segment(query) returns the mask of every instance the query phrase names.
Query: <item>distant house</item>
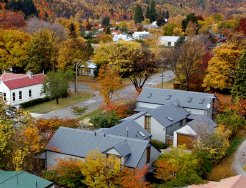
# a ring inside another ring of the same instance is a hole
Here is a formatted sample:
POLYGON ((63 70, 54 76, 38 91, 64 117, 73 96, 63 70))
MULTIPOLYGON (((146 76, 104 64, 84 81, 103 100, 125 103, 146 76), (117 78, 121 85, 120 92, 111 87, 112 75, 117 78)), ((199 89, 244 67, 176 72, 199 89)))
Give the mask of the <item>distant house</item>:
POLYGON ((133 38, 137 40, 149 38, 151 35, 149 32, 145 31, 138 31, 134 32, 132 36, 133 36, 133 38))
POLYGON ((180 145, 186 145, 189 149, 193 147, 193 141, 203 135, 200 134, 212 134, 217 125, 212 119, 206 116, 202 115, 196 115, 194 118, 194 115, 191 115, 193 119, 193 120, 189 122, 183 127, 179 129, 174 132, 173 143, 173 145, 174 147, 178 147, 180 145))
POLYGON ((143 28, 146 29, 159 28, 158 24, 157 26, 157 21, 155 21, 150 24, 144 25, 143 28))
POLYGON ((182 126, 186 125, 186 119, 189 114, 186 110, 181 107, 175 105, 171 103, 170 104, 164 105, 150 110, 150 109, 140 116, 133 119, 153 136, 151 138, 165 143, 169 142, 167 141, 172 138, 174 131, 179 130, 182 126))
POLYGON ((148 109, 153 109, 163 105, 170 104, 168 103, 174 102, 178 104, 192 114, 204 115, 210 117, 212 117, 213 110, 213 106, 215 98, 214 94, 211 94, 199 92, 195 92, 179 90, 166 89, 152 88, 144 88, 140 95, 138 96, 136 106, 136 111, 140 112, 140 111, 148 109))
POLYGON ((181 36, 161 36, 159 39, 160 46, 161 45, 168 47, 174 47, 176 43, 180 37, 181 36))
POLYGON ((0 94, 4 101, 5 101, 10 105, 15 105, 29 101, 34 99, 41 98, 45 97, 45 94, 41 94, 42 89, 42 85, 44 81, 45 77, 45 74, 41 73, 42 74, 33 74, 30 72, 26 73, 28 74, 24 74, 4 73, 0 78, 0 94))
POLYGON ((27 172, 21 171, 20 172, 14 171, 6 171, 0 170, 0 187, 3 188, 54 188, 54 184, 53 183, 49 181, 34 175, 27 172))
POLYGON ((126 34, 117 34, 113 36, 113 41, 116 42, 117 42, 121 40, 126 41, 132 41, 133 39, 130 35, 126 34))
POLYGON ((150 141, 148 140, 139 139, 128 137, 123 136, 113 135, 102 132, 98 131, 88 131, 70 128, 60 127, 56 132, 46 147, 45 152, 46 166, 48 169, 56 164, 57 159, 71 158, 76 159, 83 161, 90 151, 98 150, 106 156, 113 156, 117 157, 121 161, 121 165, 132 168, 140 168, 147 164, 150 165, 153 161, 157 159, 160 153, 154 148, 150 145, 150 141))
POLYGON ((82 65, 79 67, 78 74, 84 76, 95 76, 95 73, 94 75, 96 68, 97 70, 96 64, 91 61, 87 61, 86 64, 86 66, 82 65))

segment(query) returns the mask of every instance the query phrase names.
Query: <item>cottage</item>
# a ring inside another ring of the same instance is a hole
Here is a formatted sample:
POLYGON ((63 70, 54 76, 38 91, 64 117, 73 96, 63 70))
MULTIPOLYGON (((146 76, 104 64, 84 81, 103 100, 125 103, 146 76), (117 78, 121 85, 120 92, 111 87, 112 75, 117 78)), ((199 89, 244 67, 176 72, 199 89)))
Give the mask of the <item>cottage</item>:
POLYGON ((161 36, 159 39, 160 46, 161 45, 168 47, 174 47, 176 43, 180 37, 181 36, 161 36))
POLYGON ((84 65, 82 65, 79 67, 78 74, 84 76, 95 76, 95 72, 97 68, 96 64, 89 60, 89 61, 86 62, 86 66, 84 65))
POLYGON ((4 73, 0 78, 0 95, 3 99, 9 105, 15 105, 29 101, 34 99, 41 98, 45 97, 45 94, 41 94, 43 81, 44 83, 45 76, 43 73, 39 74, 33 74, 30 72, 26 73, 28 74, 24 74, 4 73))
POLYGON ((84 159, 90 151, 98 150, 106 156, 114 156, 120 159, 122 165, 132 168, 140 168, 147 164, 148 165, 152 163, 156 159, 157 159, 160 153, 154 148, 150 145, 149 140, 135 139, 128 137, 113 135, 104 133, 100 133, 100 131, 88 131, 70 128, 60 127, 54 135, 46 147, 45 152, 46 166, 48 169, 56 164, 57 159, 72 158, 84 161, 84 159))
POLYGON ((6 171, 0 170, 0 187, 3 188, 54 188, 54 184, 53 183, 49 181, 34 175, 27 172, 22 171, 16 172, 18 171, 6 171))
POLYGON ((132 36, 133 36, 133 38, 137 40, 144 39, 145 39, 151 36, 151 34, 149 32, 145 31, 138 31, 134 32, 132 36))
POLYGON ((204 115, 210 117, 212 117, 213 110, 213 106, 215 98, 214 94, 205 93, 199 92, 195 92, 179 90, 164 89, 154 88, 144 88, 143 90, 137 99, 136 109, 135 111, 139 112, 144 110, 157 108, 157 107, 168 104, 172 102, 176 103, 185 109, 192 114, 204 115))
POLYGON ((189 122, 183 127, 179 129, 174 132, 173 142, 173 146, 176 147, 177 147, 180 145, 186 145, 188 149, 190 149, 194 146, 193 145, 194 140, 205 135, 212 134, 217 125, 212 119, 206 116, 202 115, 196 115, 195 118, 193 114, 192 116, 193 120, 189 122))

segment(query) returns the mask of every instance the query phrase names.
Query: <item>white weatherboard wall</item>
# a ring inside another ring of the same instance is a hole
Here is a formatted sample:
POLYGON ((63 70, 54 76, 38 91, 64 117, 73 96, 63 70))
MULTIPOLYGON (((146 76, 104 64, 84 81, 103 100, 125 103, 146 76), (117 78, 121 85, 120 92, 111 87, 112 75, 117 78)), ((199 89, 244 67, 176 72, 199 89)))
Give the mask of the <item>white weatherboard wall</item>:
MULTIPOLYGON (((166 142, 166 128, 162 126, 159 122, 152 117, 151 118, 151 129, 152 139, 162 141, 162 142, 166 142)), ((144 124, 145 116, 142 116, 136 119, 135 120, 136 122, 144 128, 144 124)))
POLYGON ((7 104, 11 105, 15 105, 29 101, 34 99, 41 98, 45 97, 45 94, 41 94, 42 88, 42 84, 35 85, 21 88, 16 89, 12 90, 8 90, 10 89, 3 83, 1 83, 0 86, 0 92, 5 93, 6 93, 6 96, 7 104), (22 99, 19 99, 19 91, 22 91, 22 99), (29 95, 29 90, 33 91, 32 92, 32 96, 30 98, 29 95), (15 102, 13 99, 13 93, 15 93, 15 102))
POLYGON ((187 125, 183 127, 174 132, 173 143, 173 147, 177 147, 177 136, 180 132, 180 134, 189 135, 195 136, 197 135, 195 131, 188 125, 187 125))
POLYGON ((58 159, 75 159, 83 161, 86 159, 78 157, 77 157, 69 155, 58 153, 50 151, 46 151, 46 156, 47 168, 48 170, 56 165, 58 161, 58 159))

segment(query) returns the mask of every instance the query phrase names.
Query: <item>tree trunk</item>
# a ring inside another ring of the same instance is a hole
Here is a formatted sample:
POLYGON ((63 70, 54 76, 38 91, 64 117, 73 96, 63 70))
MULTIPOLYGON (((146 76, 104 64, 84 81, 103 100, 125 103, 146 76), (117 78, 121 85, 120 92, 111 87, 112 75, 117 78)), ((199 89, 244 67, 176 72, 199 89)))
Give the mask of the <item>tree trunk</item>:
POLYGON ((56 97, 56 104, 59 104, 59 97, 56 97))

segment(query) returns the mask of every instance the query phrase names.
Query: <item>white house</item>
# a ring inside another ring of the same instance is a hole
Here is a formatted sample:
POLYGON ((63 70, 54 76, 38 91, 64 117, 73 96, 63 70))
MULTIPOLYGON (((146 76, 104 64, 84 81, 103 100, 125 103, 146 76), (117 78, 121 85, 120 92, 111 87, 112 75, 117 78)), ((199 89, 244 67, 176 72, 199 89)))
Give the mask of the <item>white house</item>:
POLYGON ((189 115, 189 114, 186 110, 181 107, 177 106, 174 104, 170 103, 170 104, 160 106, 160 107, 153 109, 146 110, 145 112, 140 112, 134 115, 127 118, 129 122, 130 119, 135 121, 152 135, 151 139, 157 140, 166 143, 171 139, 172 141, 173 132, 181 128, 182 126, 186 125, 186 120, 189 115))
POLYGON ((24 74, 4 73, 0 78, 0 94, 4 101, 9 105, 15 105, 29 101, 34 99, 41 98, 45 97, 45 94, 41 94, 42 89, 42 85, 46 76, 43 73, 39 74, 33 74, 29 72, 30 73, 24 74))
MULTIPOLYGON (((89 131, 77 129, 68 128, 64 127, 60 127, 49 142, 45 149, 44 157, 46 161, 46 168, 49 169, 57 163, 57 159, 71 158, 76 159, 83 161, 89 152, 96 150, 103 154, 107 157, 108 156, 113 156, 119 159, 121 165, 131 168, 141 168, 147 165, 152 165, 150 164, 160 156, 160 152, 151 145, 149 140, 128 137, 109 134, 103 132, 97 131, 89 131)), ((118 134, 119 129, 115 132, 118 134)))
POLYGON ((180 37, 181 36, 161 36, 159 39, 160 46, 161 45, 168 47, 174 47, 176 42, 177 42, 180 37))
POLYGON ((86 66, 82 65, 79 67, 78 73, 79 75, 88 76, 95 76, 95 75, 94 73, 97 67, 96 68, 96 64, 89 60, 89 61, 86 62, 86 66))
POLYGON ((127 41, 131 41, 134 39, 132 37, 127 34, 117 34, 113 36, 113 41, 116 42, 120 40, 127 41))
POLYGON ((133 36, 133 38, 138 40, 141 39, 145 39, 151 36, 151 34, 149 32, 145 31, 138 31, 134 32, 132 36, 133 36))
POLYGON ((193 147, 193 144, 194 140, 200 137, 200 138, 209 134, 213 133, 213 132, 217 125, 212 119, 206 116, 202 115, 195 115, 197 116, 191 115, 192 116, 195 118, 193 120, 189 122, 183 127, 179 129, 174 132, 173 143, 173 147, 177 147, 180 145, 186 145, 189 149, 193 147))
POLYGON ((152 88, 144 88, 140 95, 138 96, 136 106, 137 107, 135 111, 139 112, 144 111, 146 111, 146 109, 153 109, 163 105, 170 104, 168 103, 174 102, 176 103, 185 109, 192 114, 204 115, 210 117, 212 117, 213 109, 213 105, 215 98, 214 94, 205 93, 199 92, 195 92, 179 90, 166 89, 152 88))

